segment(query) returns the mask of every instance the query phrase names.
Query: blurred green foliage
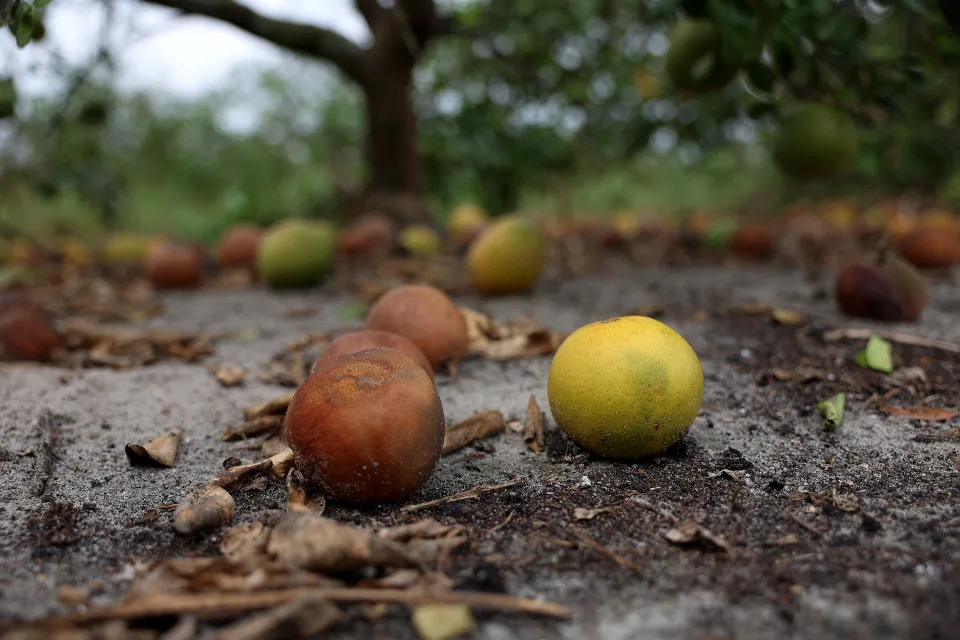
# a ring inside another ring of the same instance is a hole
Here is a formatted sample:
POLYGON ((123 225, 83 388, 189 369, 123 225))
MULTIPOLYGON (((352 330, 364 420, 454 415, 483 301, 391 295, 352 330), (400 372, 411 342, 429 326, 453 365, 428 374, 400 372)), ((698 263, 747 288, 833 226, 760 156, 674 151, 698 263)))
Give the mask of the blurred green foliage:
MULTIPOLYGON (((415 94, 431 206, 441 216, 462 201, 475 201, 496 214, 520 208, 543 211, 574 210, 601 216, 617 209, 767 211, 798 195, 915 189, 960 205, 957 163, 960 146, 960 50, 953 5, 926 0, 891 2, 800 0, 490 0, 451 3, 462 32, 437 41, 416 73, 415 94), (804 184, 780 177, 767 149, 784 111, 798 101, 824 102, 852 115, 860 131, 859 153, 852 174, 833 180, 804 184), (692 74, 700 77, 720 65, 735 64, 737 76, 719 90, 693 92, 675 87, 664 65, 674 25, 688 17, 712 22, 721 46, 691 55, 692 74)), ((340 196, 364 183, 362 98, 354 87, 303 73, 304 62, 291 60, 282 69, 252 70, 231 77, 231 86, 188 104, 158 96, 118 95, 107 85, 87 86, 64 102, 62 95, 25 104, 0 80, 0 111, 6 89, 18 106, 12 130, 0 150, 0 220, 42 233, 99 234, 103 229, 123 227, 210 241, 232 222, 249 221, 265 224, 290 215, 336 218, 340 196)))

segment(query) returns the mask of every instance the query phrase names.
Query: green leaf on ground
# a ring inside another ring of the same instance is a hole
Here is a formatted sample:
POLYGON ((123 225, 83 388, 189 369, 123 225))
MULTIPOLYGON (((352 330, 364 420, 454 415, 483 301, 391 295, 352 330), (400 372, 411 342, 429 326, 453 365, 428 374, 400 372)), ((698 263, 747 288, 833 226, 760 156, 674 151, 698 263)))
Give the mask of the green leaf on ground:
POLYGON ((855 355, 855 361, 860 367, 868 368, 886 373, 890 373, 894 370, 892 348, 891 344, 882 338, 873 335, 868 341, 866 348, 855 355))
POLYGON ((843 423, 846 395, 842 392, 833 397, 822 401, 817 404, 817 408, 820 412, 823 418, 824 426, 829 429, 834 429, 838 427, 843 423))
POLYGON ((361 302, 355 302, 344 305, 341 309, 341 316, 345 318, 354 319, 361 319, 365 317, 368 308, 367 305, 361 302))

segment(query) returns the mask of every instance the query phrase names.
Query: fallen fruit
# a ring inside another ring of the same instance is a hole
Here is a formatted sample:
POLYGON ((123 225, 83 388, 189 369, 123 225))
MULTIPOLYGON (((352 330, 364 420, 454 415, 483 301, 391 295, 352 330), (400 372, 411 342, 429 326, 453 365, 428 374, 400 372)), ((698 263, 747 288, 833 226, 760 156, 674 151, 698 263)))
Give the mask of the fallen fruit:
POLYGON ((332 261, 336 239, 334 229, 328 225, 303 220, 291 219, 277 224, 264 233, 259 246, 257 258, 257 269, 260 276, 269 286, 276 288, 302 288, 317 284, 328 269, 332 261))
POLYGON ((408 254, 418 257, 423 257, 435 255, 440 251, 441 245, 441 241, 439 236, 433 228, 425 225, 412 225, 403 229, 399 235, 398 239, 398 243, 408 254))
POLYGON ((673 83, 680 89, 698 93, 719 90, 729 83, 737 73, 738 66, 724 49, 718 30, 710 20, 687 20, 679 21, 670 33, 670 43, 665 62, 667 72, 673 83))
POLYGON ((835 298, 842 311, 851 316, 890 321, 914 321, 919 318, 927 302, 927 292, 925 280, 911 265, 892 253, 883 253, 876 264, 857 263, 849 264, 839 273, 835 288, 835 298))
POLYGON ((259 244, 262 236, 262 229, 249 225, 240 225, 227 230, 222 236, 218 245, 216 257, 218 265, 222 268, 255 268, 259 244))
POLYGON ((508 216, 497 221, 483 231, 471 244, 466 257, 466 266, 471 283, 479 292, 487 294, 500 294, 521 293, 530 289, 539 278, 546 256, 545 240, 539 230, 529 222, 516 216, 508 216))
POLYGON ((368 312, 366 328, 396 333, 407 338, 419 347, 435 370, 446 361, 462 359, 466 355, 468 347, 468 334, 465 320, 450 298, 442 290, 426 285, 405 285, 390 290, 378 299, 368 312))
POLYGON ((471 241, 484 227, 488 221, 488 217, 485 211, 477 205, 471 204, 461 204, 451 213, 446 222, 447 231, 454 242, 463 244, 471 241))
POLYGON ((142 265, 146 259, 149 251, 156 239, 152 236, 128 233, 117 233, 109 237, 101 247, 99 254, 102 261, 109 265, 142 265))
POLYGON ((845 173, 851 166, 859 148, 858 134, 852 120, 844 113, 829 106, 815 103, 805 103, 796 106, 784 116, 773 151, 774 159, 783 173, 798 179, 810 179, 834 177, 845 173))
POLYGON ((317 371, 324 367, 329 365, 341 356, 374 348, 382 348, 393 349, 404 353, 420 365, 433 380, 433 370, 430 362, 418 346, 406 337, 391 332, 376 330, 363 330, 342 335, 331 342, 318 357, 313 366, 313 371, 317 371))
POLYGON ((548 376, 548 397, 552 415, 561 429, 592 453, 613 458, 636 458, 659 453, 678 440, 698 415, 703 393, 703 374, 697 355, 683 337, 661 322, 643 316, 625 316, 587 325, 574 332, 561 344, 551 363, 548 376))
POLYGON ((392 245, 394 230, 393 222, 387 217, 379 214, 370 214, 360 217, 356 222, 341 233, 337 241, 337 250, 342 253, 351 254, 358 254, 388 251, 392 245))
POLYGON ((922 227, 916 229, 907 235, 900 244, 900 252, 907 261, 919 268, 947 268, 960 262, 960 238, 954 233, 947 233, 940 229, 929 227, 922 227))
POLYGON ((440 457, 444 435, 444 418, 441 402, 431 379, 414 360, 398 350, 377 348, 342 356, 326 367, 318 370, 298 387, 283 421, 286 437, 295 455, 295 465, 308 481, 316 485, 330 498, 359 502, 395 500, 410 494, 425 483, 440 457))
POLYGON ((160 242, 152 244, 145 262, 145 272, 148 279, 155 288, 162 289, 182 289, 195 287, 199 284, 202 273, 202 261, 197 251, 192 247, 177 244, 170 242, 160 242))
POLYGON ((770 257, 776 251, 776 240, 773 230, 763 224, 742 224, 739 229, 729 237, 727 245, 730 252, 741 257, 751 259, 761 259, 770 257))
POLYGON ((47 314, 29 302, 10 305, 0 313, 0 347, 6 356, 13 359, 43 361, 48 360, 53 352, 61 342, 52 327, 47 314))

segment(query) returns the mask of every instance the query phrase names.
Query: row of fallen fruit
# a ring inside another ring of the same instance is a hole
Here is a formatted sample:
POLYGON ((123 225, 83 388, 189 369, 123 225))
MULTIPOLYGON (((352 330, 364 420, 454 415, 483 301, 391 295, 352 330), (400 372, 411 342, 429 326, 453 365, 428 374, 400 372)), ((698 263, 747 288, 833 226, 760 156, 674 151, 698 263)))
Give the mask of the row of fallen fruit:
POLYGON ((325 220, 287 219, 265 229, 243 224, 228 229, 210 253, 205 246, 160 236, 119 233, 107 238, 95 255, 75 238, 58 239, 56 248, 45 252, 24 239, 0 240, 0 264, 27 266, 53 260, 84 267, 94 262, 110 267, 140 267, 156 288, 192 288, 199 285, 209 267, 251 270, 271 287, 304 287, 318 284, 338 257, 381 257, 395 250, 416 257, 457 255, 469 246, 464 265, 473 287, 485 294, 524 292, 537 281, 549 249, 572 242, 578 246, 621 249, 641 243, 640 251, 651 253, 650 245, 700 250, 717 255, 725 253, 747 259, 768 259, 785 249, 797 260, 832 262, 830 248, 843 253, 875 245, 883 239, 909 262, 921 268, 946 268, 960 262, 960 224, 952 211, 933 209, 914 216, 898 210, 870 224, 858 218, 850 205, 834 204, 818 210, 789 210, 781 219, 734 221, 696 212, 678 226, 622 212, 610 220, 542 220, 518 214, 492 220, 477 207, 465 206, 455 210, 448 221, 446 246, 434 226, 411 225, 398 232, 392 221, 378 214, 367 214, 342 231, 325 220))
MULTIPOLYGON (((919 319, 928 301, 927 283, 924 275, 894 251, 883 249, 876 252, 872 259, 850 263, 837 274, 833 293, 839 307, 846 315, 889 321, 915 321, 919 319)), ((539 274, 543 261, 542 253, 522 250, 527 233, 537 233, 523 221, 505 220, 490 229, 489 245, 485 242, 486 235, 480 236, 468 256, 477 283, 484 291, 503 293, 531 287, 539 274)), ((47 361, 64 345, 64 322, 56 323, 51 314, 25 290, 0 291, 0 359, 47 361)), ((448 326, 453 316, 437 312, 423 317, 420 327, 410 327, 408 331, 428 334, 445 335, 436 328, 448 326)), ((285 251, 276 250, 279 262, 271 262, 270 278, 290 283, 300 277, 300 271, 286 268, 285 251)), ((302 233, 303 222, 282 224, 278 230, 284 237, 291 231, 296 242, 310 242, 309 234, 302 233)), ((433 301, 417 299, 410 307, 425 303, 426 309, 435 310, 433 301)), ((447 357, 458 359, 464 353, 441 353, 447 357)), ((427 357, 433 361, 438 356, 425 347, 427 357)), ((275 252, 271 249, 260 256, 273 256, 275 252)), ((269 233, 263 244, 270 241, 269 233)), ((379 303, 374 309, 383 308, 379 303)))

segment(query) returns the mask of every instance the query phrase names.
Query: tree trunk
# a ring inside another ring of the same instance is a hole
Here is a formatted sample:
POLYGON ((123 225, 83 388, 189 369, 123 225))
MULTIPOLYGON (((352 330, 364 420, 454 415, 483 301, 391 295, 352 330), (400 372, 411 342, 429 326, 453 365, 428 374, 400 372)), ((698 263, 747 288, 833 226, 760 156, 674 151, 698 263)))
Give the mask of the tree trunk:
POLYGON ((379 211, 403 223, 428 222, 430 217, 424 198, 424 183, 415 113, 413 105, 412 82, 415 60, 405 52, 400 54, 375 56, 371 63, 366 81, 361 84, 365 98, 366 122, 366 157, 368 173, 365 197, 366 209, 379 211))

